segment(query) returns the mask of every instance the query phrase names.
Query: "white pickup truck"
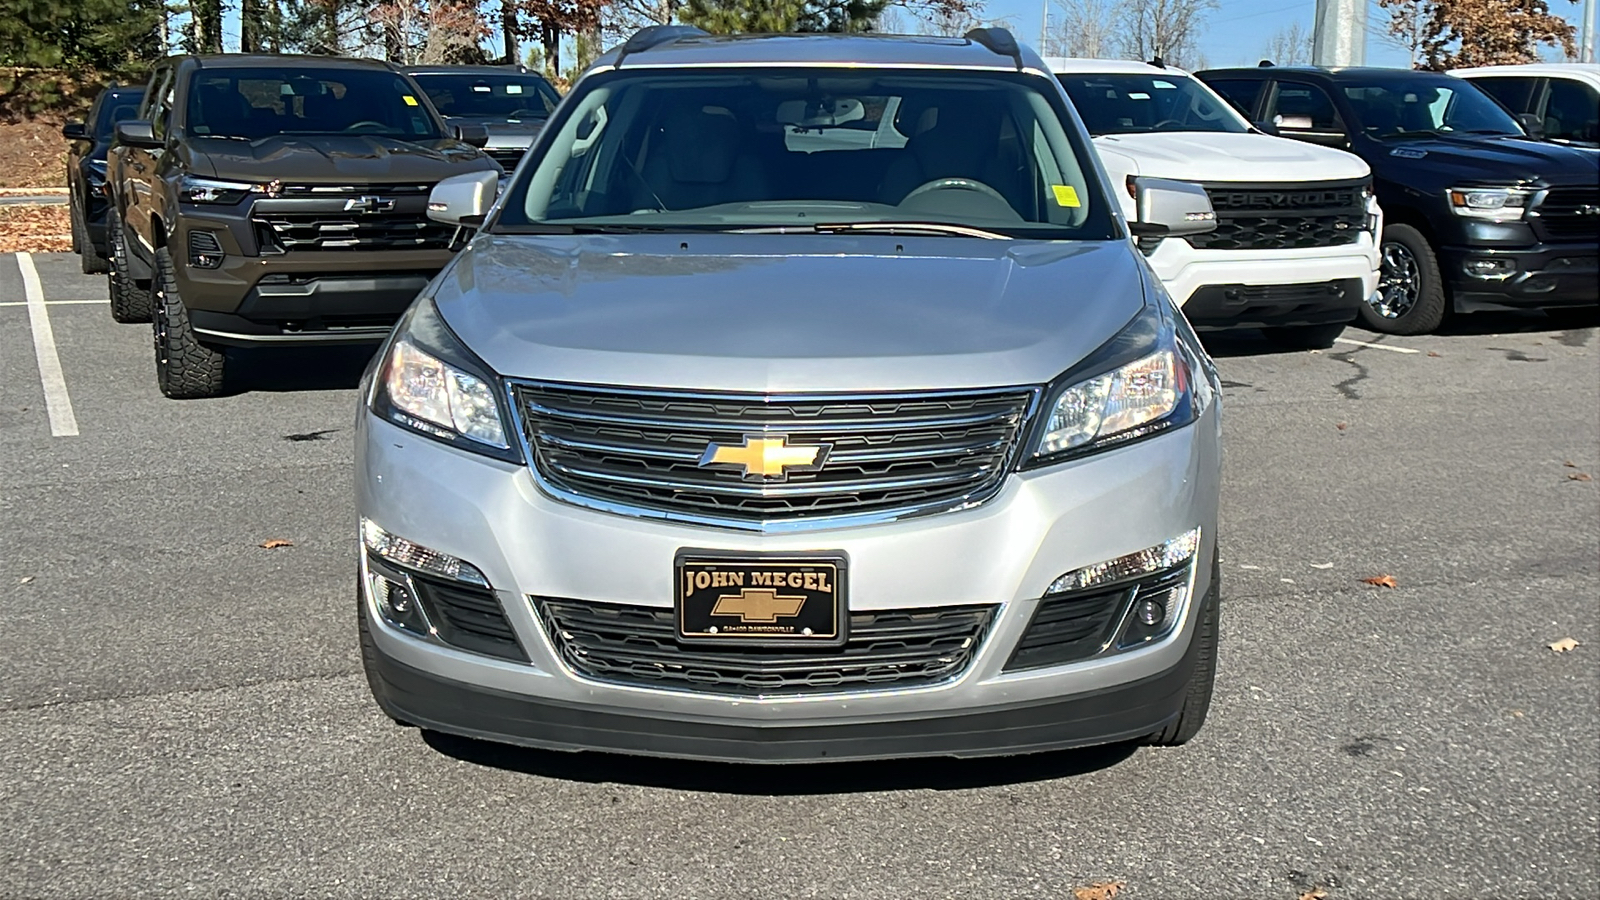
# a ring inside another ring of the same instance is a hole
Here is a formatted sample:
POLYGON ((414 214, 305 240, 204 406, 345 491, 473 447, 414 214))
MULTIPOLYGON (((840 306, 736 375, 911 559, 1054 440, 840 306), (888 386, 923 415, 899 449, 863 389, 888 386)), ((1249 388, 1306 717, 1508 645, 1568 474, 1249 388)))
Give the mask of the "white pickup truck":
POLYGON ((1215 232, 1178 239, 1141 240, 1151 266, 1196 329, 1261 327, 1268 337, 1286 346, 1326 348, 1356 316, 1359 305, 1377 289, 1380 262, 1376 239, 1382 224, 1368 165, 1354 154, 1269 135, 1255 127, 1201 81, 1177 68, 1130 61, 1047 58, 1091 134, 1108 174, 1117 185, 1128 219, 1136 219, 1139 178, 1150 177, 1200 183, 1209 194, 1219 223, 1215 232))

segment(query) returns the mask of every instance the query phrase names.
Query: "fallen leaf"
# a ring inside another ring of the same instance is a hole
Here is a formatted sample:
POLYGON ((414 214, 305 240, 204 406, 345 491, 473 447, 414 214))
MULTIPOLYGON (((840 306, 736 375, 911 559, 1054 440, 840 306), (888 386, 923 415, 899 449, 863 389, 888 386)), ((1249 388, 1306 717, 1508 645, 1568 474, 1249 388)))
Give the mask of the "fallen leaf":
POLYGON ((1576 468, 1576 463, 1570 460, 1567 460, 1562 462, 1564 467, 1572 468, 1576 468))
POLYGON ((1073 893, 1074 900, 1113 900, 1126 884, 1121 881, 1094 882, 1087 886, 1074 888, 1073 893))
POLYGON ((1320 887, 1316 887, 1303 893, 1299 896, 1298 900, 1324 900, 1328 895, 1326 891, 1320 887))
POLYGON ((22 576, 18 581, 18 585, 25 585, 30 583, 35 580, 35 576, 22 576))
POLYGON ((1588 482, 1593 480, 1591 476, 1586 473, 1579 472, 1577 473, 1569 473, 1567 476, 1568 480, 1583 482, 1588 482))
POLYGON ((262 548, 267 549, 275 549, 283 547, 290 547, 294 546, 292 541, 285 539, 279 539, 275 538, 263 541, 258 545, 262 548))
POLYGON ((1398 586, 1396 581, 1392 575, 1384 575, 1368 577, 1360 580, 1365 584, 1393 589, 1398 586))
POLYGON ((1343 422, 1338 422, 1335 426, 1337 430, 1343 431, 1347 429, 1347 423, 1343 422))
POLYGON ((1429 357, 1439 358, 1443 355, 1435 351, 1428 351, 1426 355, 1429 357))
POLYGON ((1315 564, 1317 563, 1310 564, 1311 568, 1326 570, 1334 567, 1334 563, 1331 562, 1327 563, 1315 564))
POLYGON ((1579 646, 1579 642, 1569 636, 1548 644, 1549 649, 1557 653, 1564 653, 1572 650, 1579 646))

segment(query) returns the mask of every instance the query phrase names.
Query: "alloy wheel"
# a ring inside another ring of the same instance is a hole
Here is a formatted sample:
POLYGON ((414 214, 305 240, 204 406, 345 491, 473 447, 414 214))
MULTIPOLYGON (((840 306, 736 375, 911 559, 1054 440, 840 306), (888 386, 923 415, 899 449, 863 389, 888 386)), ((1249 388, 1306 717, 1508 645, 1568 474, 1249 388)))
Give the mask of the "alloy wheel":
POLYGON ((1372 309, 1384 318, 1395 319, 1402 317, 1414 307, 1420 297, 1422 289, 1422 278, 1419 263, 1410 249, 1399 242, 1384 242, 1381 248, 1381 275, 1377 293, 1367 301, 1372 309))

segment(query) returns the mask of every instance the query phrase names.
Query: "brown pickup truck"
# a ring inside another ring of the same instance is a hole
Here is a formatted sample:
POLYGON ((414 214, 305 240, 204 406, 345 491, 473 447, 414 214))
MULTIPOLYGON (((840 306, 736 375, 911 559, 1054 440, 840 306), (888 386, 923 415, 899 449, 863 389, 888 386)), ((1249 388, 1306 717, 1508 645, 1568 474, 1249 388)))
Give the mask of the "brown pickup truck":
POLYGON ((137 119, 120 122, 109 162, 112 204, 109 220, 111 310, 118 321, 153 321, 159 388, 171 398, 211 397, 224 391, 227 346, 333 344, 381 341, 397 318, 454 253, 456 231, 427 219, 427 199, 433 183, 457 173, 500 170, 480 149, 487 136, 479 126, 447 127, 415 82, 385 62, 317 57, 224 55, 173 57, 156 66, 137 119))

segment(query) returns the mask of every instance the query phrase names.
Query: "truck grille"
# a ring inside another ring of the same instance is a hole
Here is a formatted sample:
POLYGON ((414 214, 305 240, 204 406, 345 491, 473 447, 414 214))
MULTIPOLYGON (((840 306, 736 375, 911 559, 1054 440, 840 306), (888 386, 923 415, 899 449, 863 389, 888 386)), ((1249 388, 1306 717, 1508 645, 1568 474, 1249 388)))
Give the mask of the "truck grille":
POLYGON ((407 213, 354 215, 330 212, 293 212, 273 211, 254 215, 260 244, 265 252, 412 249, 440 249, 448 247, 454 234, 454 228, 429 221, 423 213, 407 213))
POLYGON ((826 650, 678 646, 673 609, 542 598, 533 601, 561 660, 578 674, 598 680, 684 691, 746 695, 794 694, 867 689, 895 689, 933 684, 956 677, 967 668, 977 651, 993 617, 993 607, 985 605, 851 613, 848 640, 842 648, 826 650))
POLYGON ((998 490, 1011 463, 1024 422, 1038 393, 1035 389, 858 396, 801 396, 623 391, 525 383, 514 387, 524 430, 543 482, 575 502, 598 501, 607 509, 739 527, 761 527, 762 522, 803 520, 872 513, 887 516, 949 508, 986 499, 998 490), (818 465, 786 469, 784 475, 748 476, 735 465, 701 465, 713 444, 735 448, 781 439, 786 447, 823 447, 818 465))
POLYGON ((1301 249, 1355 244, 1367 221, 1364 191, 1367 181, 1333 183, 1264 185, 1211 184, 1205 186, 1217 218, 1217 228, 1211 232, 1185 238, 1196 249, 1223 250, 1262 250, 1301 249))
POLYGON ((483 152, 498 163, 509 173, 516 168, 527 148, 486 148, 483 152))
POLYGON ((1600 232, 1600 186, 1552 188, 1537 207, 1536 226, 1544 238, 1558 240, 1581 239, 1596 240, 1600 232))

